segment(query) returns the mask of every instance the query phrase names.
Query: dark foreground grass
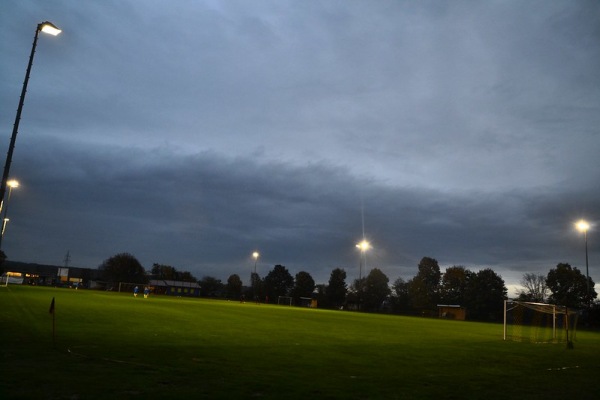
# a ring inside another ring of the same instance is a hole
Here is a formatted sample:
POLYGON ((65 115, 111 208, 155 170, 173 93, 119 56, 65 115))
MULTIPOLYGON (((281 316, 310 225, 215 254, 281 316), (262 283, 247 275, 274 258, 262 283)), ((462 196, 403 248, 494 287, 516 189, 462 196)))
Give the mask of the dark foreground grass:
POLYGON ((181 398, 236 399, 508 399, 513 398, 536 399, 561 398, 600 399, 600 388, 595 380, 600 372, 600 334, 578 330, 574 350, 567 350, 564 344, 534 344, 503 341, 501 325, 260 305, 246 303, 161 297, 135 298, 130 294, 35 287, 11 286, 0 289, 0 399, 177 399, 181 398), (48 311, 53 296, 56 300, 56 345, 52 337, 52 318, 48 311))

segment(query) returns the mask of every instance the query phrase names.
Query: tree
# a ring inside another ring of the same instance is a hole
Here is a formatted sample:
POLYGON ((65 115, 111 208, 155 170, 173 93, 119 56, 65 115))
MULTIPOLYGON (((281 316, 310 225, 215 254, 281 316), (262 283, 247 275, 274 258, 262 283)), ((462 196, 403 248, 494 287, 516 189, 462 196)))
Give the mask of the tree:
POLYGON ((179 280, 185 282, 197 282, 197 278, 196 278, 188 271, 183 271, 181 272, 177 272, 177 280, 179 280))
POLYGON ((157 278, 155 279, 172 280, 177 280, 176 276, 177 272, 175 268, 171 266, 160 264, 154 263, 150 273, 157 278))
POLYGON ((157 279, 170 280, 189 282, 197 282, 197 279, 188 271, 179 271, 175 268, 171 266, 167 265, 160 264, 154 263, 150 273, 157 279))
POLYGON ((441 273, 437 260, 429 257, 423 257, 418 266, 418 273, 409 283, 409 293, 413 307, 426 313, 434 313, 438 302, 441 273))
POLYGON ((262 296, 264 288, 263 282, 258 273, 251 272, 251 282, 250 289, 247 293, 248 298, 252 298, 257 303, 262 296))
POLYGON ((394 282, 392 286, 392 298, 391 296, 392 310, 395 312, 402 313, 406 313, 411 311, 411 304, 409 294, 409 283, 402 278, 398 278, 394 282))
POLYGON ((446 269, 443 275, 440 288, 440 301, 444 304, 465 305, 465 298, 467 291, 469 279, 473 276, 474 273, 462 266, 454 266, 446 269))
POLYGON ((364 300, 363 298, 366 286, 366 277, 362 277, 360 278, 356 278, 351 284, 346 297, 347 303, 351 303, 356 304, 357 310, 363 310, 363 304, 364 300))
POLYGON ((201 292, 203 296, 208 297, 218 297, 223 289, 225 287, 220 280, 216 278, 209 276, 204 276, 199 283, 201 287, 201 292))
POLYGON ((276 302, 279 296, 287 296, 294 284, 294 279, 285 267, 281 265, 276 265, 267 275, 264 279, 265 295, 268 296, 270 301, 276 302))
POLYGON ((294 299, 298 305, 301 297, 312 297, 313 292, 315 288, 315 282, 311 275, 308 272, 302 271, 297 273, 295 277, 295 281, 294 286, 291 293, 294 299))
POLYGON ((391 292, 389 285, 389 279, 379 268, 373 268, 366 277, 363 298, 364 309, 367 311, 377 311, 381 309, 383 302, 387 299, 391 292))
POLYGON ((548 288, 546 282, 546 277, 542 275, 538 275, 531 273, 525 273, 522 278, 520 282, 524 289, 519 291, 519 300, 524 301, 545 303, 548 292, 548 288))
POLYGON ((102 277, 105 281, 113 283, 123 282, 144 284, 148 282, 148 278, 144 269, 137 259, 132 255, 128 253, 120 253, 109 258, 102 263, 98 268, 101 272, 102 277))
POLYGON ((559 305, 576 308, 584 308, 590 305, 593 300, 598 296, 594 289, 594 283, 591 278, 587 279, 578 268, 574 267, 567 263, 559 263, 556 268, 549 271, 546 281, 547 286, 551 293, 549 300, 552 303, 559 305))
POLYGON ((503 279, 490 268, 479 271, 468 280, 468 285, 465 298, 467 311, 469 318, 478 320, 493 321, 500 321, 503 316, 503 303, 506 298, 507 292, 503 279))
POLYGON ((333 306, 337 308, 341 307, 345 302, 348 289, 345 281, 347 276, 345 270, 340 268, 336 268, 331 272, 329 281, 328 286, 326 292, 329 303, 333 306))
POLYGON ((332 306, 327 296, 327 285, 323 284, 318 284, 315 286, 316 292, 316 299, 319 307, 324 308, 328 308, 332 306))
POLYGON ((242 283, 240 276, 236 274, 231 274, 227 280, 226 289, 227 297, 230 299, 240 299, 241 297, 243 284, 242 283))

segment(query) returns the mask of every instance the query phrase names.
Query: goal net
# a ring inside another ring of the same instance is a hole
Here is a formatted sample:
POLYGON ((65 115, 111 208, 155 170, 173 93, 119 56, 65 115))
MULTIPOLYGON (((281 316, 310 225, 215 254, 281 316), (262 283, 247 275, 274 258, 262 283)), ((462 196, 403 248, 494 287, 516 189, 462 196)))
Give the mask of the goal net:
POLYGON ((563 306, 549 304, 506 300, 504 306, 504 340, 522 341, 536 343, 547 343, 572 342, 575 338, 578 312, 574 309, 569 309, 563 306))
POLYGON ((281 305, 287 305, 291 306, 292 304, 292 297, 284 296, 279 296, 278 299, 278 304, 281 305))

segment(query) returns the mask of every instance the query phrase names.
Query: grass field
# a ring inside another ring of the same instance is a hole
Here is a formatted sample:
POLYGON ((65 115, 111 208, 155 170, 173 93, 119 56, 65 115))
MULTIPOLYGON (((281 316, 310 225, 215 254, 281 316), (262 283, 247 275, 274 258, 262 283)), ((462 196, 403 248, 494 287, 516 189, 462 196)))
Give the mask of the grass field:
POLYGON ((594 378, 600 375, 600 333, 578 330, 574 350, 568 350, 564 344, 534 344, 502 341, 502 325, 262 305, 234 302, 163 297, 135 298, 130 294, 11 285, 0 289, 0 356, 2 365, 0 395, 1 399, 252 399, 487 399, 536 398, 600 399, 600 388, 594 378), (50 304, 53 296, 56 300, 56 336, 53 344, 50 304))

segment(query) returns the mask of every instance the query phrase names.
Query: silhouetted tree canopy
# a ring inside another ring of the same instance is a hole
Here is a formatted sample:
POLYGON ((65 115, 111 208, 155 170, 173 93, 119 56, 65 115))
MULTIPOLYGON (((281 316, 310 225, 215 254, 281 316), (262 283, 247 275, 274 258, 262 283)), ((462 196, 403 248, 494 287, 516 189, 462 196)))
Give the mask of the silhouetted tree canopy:
POLYGON ((394 282, 392 286, 392 295, 391 299, 392 305, 393 312, 408 313, 412 310, 409 292, 409 283, 402 278, 397 278, 394 282))
POLYGON ((345 270, 340 268, 336 268, 331 272, 329 282, 326 291, 327 297, 330 304, 334 307, 338 308, 342 306, 345 302, 347 293, 347 285, 345 281, 347 276, 345 270))
POLYGON ((468 280, 468 288, 466 298, 466 305, 468 314, 471 319, 490 321, 501 321, 503 317, 503 303, 506 298, 507 292, 503 279, 492 270, 488 268, 475 273, 472 278, 468 280))
POLYGON ((523 277, 520 282, 524 289, 519 291, 519 300, 524 301, 545 303, 548 292, 548 288, 546 282, 546 277, 543 275, 538 275, 531 273, 525 273, 523 277))
POLYGON ((288 296, 294 284, 294 279, 285 267, 281 265, 276 265, 267 275, 264 280, 265 295, 269 297, 269 302, 277 302, 278 296, 288 296))
POLYGON ((391 291, 389 287, 389 279, 379 268, 373 268, 369 273, 365 280, 364 292, 363 297, 364 310, 369 311, 376 311, 380 310, 383 303, 387 298, 391 291))
POLYGON ((312 297, 313 292, 315 288, 315 282, 311 275, 308 272, 302 271, 296 274, 293 288, 291 293, 295 301, 298 305, 300 297, 312 297))
POLYGON ((241 279, 238 274, 233 274, 229 276, 227 281, 226 288, 227 297, 230 299, 238 299, 241 297, 243 284, 241 279))
POLYGON ((103 279, 108 282, 116 283, 120 282, 144 284, 148 282, 148 278, 144 269, 137 259, 132 255, 128 253, 120 253, 109 258, 102 263, 98 268, 101 272, 103 279))
POLYGON ((203 296, 210 297, 215 297, 219 296, 225 286, 222 283, 219 279, 209 276, 205 276, 198 282, 201 287, 201 292, 203 296))
POLYGON ((446 269, 443 275, 440 288, 440 302, 444 304, 449 304, 465 306, 469 279, 473 278, 474 273, 462 266, 454 266, 446 269))
POLYGON ((418 273, 409 283, 409 293, 413 307, 419 311, 432 313, 436 312, 439 296, 439 289, 441 274, 437 260, 429 257, 423 257, 418 266, 418 273))
POLYGON ((578 268, 574 267, 567 263, 559 263, 556 268, 549 271, 546 281, 547 286, 551 293, 548 300, 552 303, 569 307, 580 308, 586 308, 597 296, 594 287, 594 283, 591 278, 587 279, 578 268))

